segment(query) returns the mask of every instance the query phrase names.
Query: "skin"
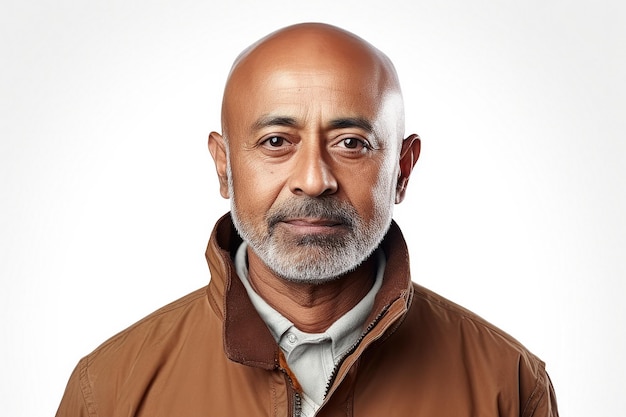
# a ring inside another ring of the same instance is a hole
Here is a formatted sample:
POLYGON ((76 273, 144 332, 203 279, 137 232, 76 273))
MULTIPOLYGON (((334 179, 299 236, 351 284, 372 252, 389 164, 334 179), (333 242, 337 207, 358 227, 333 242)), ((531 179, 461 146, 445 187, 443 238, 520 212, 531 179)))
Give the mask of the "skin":
MULTIPOLYGON (((280 30, 259 41, 241 54, 234 64, 225 89, 222 112, 222 134, 211 132, 207 145, 215 162, 222 197, 233 198, 233 206, 241 222, 260 237, 270 235, 295 261, 324 262, 324 252, 306 247, 297 247, 292 243, 307 236, 317 239, 341 239, 351 231, 347 224, 335 219, 304 216, 281 219, 270 232, 266 215, 281 206, 290 207, 303 200, 332 199, 349 205, 363 225, 362 232, 382 236, 386 232, 394 204, 403 200, 411 171, 419 156, 420 142, 416 134, 404 138, 403 103, 395 70, 386 56, 358 37, 335 27, 321 24, 301 24, 280 30)), ((375 261, 369 257, 346 272, 314 282, 302 282, 283 276, 267 265, 255 251, 248 247, 249 280, 259 295, 303 331, 321 332, 358 303, 371 287, 376 269, 375 261)))

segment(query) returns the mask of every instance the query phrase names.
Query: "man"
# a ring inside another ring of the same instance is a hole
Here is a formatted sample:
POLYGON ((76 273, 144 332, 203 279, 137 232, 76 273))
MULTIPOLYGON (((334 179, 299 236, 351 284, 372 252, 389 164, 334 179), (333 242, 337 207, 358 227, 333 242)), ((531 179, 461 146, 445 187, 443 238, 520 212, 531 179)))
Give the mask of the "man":
POLYGON ((398 226, 392 220, 393 204, 402 202, 411 171, 420 154, 420 139, 414 134, 404 137, 403 103, 396 73, 387 56, 353 34, 325 24, 302 24, 276 31, 244 51, 235 62, 225 88, 222 111, 222 134, 210 133, 208 146, 215 163, 222 196, 231 199, 232 210, 215 225, 206 253, 211 275, 209 285, 163 308, 109 340, 80 361, 70 379, 57 416, 429 416, 558 416, 554 395, 544 364, 509 336, 468 311, 411 282, 407 249, 398 226))

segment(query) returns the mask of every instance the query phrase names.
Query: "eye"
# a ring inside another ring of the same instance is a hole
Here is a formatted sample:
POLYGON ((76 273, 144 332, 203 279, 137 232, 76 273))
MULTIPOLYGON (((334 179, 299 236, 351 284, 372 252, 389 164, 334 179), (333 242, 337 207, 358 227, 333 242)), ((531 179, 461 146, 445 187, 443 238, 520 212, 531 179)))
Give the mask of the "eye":
POLYGON ((358 147, 363 143, 355 138, 347 138, 342 140, 343 146, 350 149, 355 149, 358 147))
POLYGON ((273 157, 282 156, 288 154, 293 148, 293 144, 288 137, 270 134, 261 140, 257 145, 262 152, 267 155, 273 157))
POLYGON ((367 150, 372 148, 370 146, 365 140, 354 137, 345 137, 338 142, 338 146, 345 149, 354 150, 367 150))
POLYGON ((285 142, 285 139, 281 137, 277 136, 273 136, 266 139, 263 143, 266 145, 274 148, 283 146, 285 142))

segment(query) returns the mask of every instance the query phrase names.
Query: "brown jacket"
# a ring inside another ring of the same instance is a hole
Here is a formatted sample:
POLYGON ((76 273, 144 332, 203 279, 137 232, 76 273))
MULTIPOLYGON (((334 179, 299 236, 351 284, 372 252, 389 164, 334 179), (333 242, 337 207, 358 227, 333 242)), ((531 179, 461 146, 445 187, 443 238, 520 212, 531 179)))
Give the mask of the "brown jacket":
MULTIPOLYGON (((162 308, 107 341, 79 362, 72 374, 56 417, 98 416, 103 417, 124 417, 289 416, 298 415, 300 398, 297 387, 272 336, 250 302, 240 281, 235 275, 232 257, 240 241, 226 215, 216 224, 207 249, 207 258, 211 274, 210 284, 162 308)), ((383 283, 363 336, 339 366, 327 389, 327 397, 317 416, 422 416, 427 417, 558 416, 554 393, 543 363, 512 338, 470 312, 411 282, 407 249, 400 230, 394 222, 382 245, 388 259, 383 283)))

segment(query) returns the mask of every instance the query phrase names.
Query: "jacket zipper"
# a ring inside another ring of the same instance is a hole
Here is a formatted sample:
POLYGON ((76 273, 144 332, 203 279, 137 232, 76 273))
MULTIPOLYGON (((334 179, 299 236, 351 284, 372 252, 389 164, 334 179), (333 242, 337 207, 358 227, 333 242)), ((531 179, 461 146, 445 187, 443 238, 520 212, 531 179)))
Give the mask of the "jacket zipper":
POLYGON ((324 398, 328 395, 328 393, 336 378, 340 367, 344 360, 353 353, 364 338, 375 326, 388 310, 389 306, 387 306, 381 311, 367 327, 353 344, 337 362, 326 384, 324 398))
POLYGON ((295 392, 294 393, 294 404, 293 413, 294 417, 300 417, 301 415, 302 406, 301 402, 302 400, 300 395, 297 391, 295 392))
MULTIPOLYGON (((340 367, 344 360, 354 352, 367 334, 371 332, 376 325, 387 312, 393 303, 384 307, 380 312, 367 327, 362 333, 355 343, 351 346, 336 364, 326 384, 324 398, 326 398, 337 376, 340 367)), ((391 328, 386 331, 393 333, 399 327, 403 320, 403 319, 391 328)), ((408 302, 407 300, 407 305, 410 304, 410 298, 408 302)), ((410 297, 412 299, 412 292, 410 297)))
POLYGON ((293 399, 293 412, 292 417, 301 417, 302 409, 302 399, 300 395, 294 387, 293 381, 292 379, 286 370, 278 365, 276 365, 279 370, 284 374, 289 386, 294 392, 293 399))

